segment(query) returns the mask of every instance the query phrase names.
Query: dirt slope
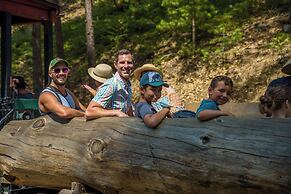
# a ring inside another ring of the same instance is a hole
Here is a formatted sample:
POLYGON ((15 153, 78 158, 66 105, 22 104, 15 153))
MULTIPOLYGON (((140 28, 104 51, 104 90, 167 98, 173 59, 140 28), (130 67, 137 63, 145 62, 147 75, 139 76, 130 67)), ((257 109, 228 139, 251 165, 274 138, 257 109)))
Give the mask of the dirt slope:
MULTIPOLYGON (((280 70, 284 64, 291 56, 291 34, 288 41, 283 42, 279 48, 273 48, 270 46, 275 40, 279 32, 282 32, 282 20, 287 20, 288 13, 269 12, 252 18, 250 22, 242 26, 243 36, 243 40, 236 45, 222 53, 218 54, 213 54, 207 62, 197 58, 187 60, 176 57, 164 57, 172 59, 163 61, 161 65, 165 78, 170 85, 175 88, 184 103, 198 102, 207 97, 207 88, 212 78, 218 75, 227 75, 233 79, 235 86, 235 90, 232 101, 237 102, 256 102, 264 92, 266 87, 271 80, 285 75, 280 70)), ((76 17, 84 16, 84 7, 79 3, 69 4, 64 9, 66 14, 62 20, 66 22, 76 17)), ((138 100, 139 92, 137 80, 133 80, 134 101, 138 100)), ((168 42, 167 45, 174 45, 174 43, 168 42)), ((174 52, 169 56, 176 56, 174 52)))
POLYGON ((281 20, 287 18, 287 14, 282 14, 268 13, 263 16, 252 18, 251 22, 243 26, 244 36, 243 40, 236 46, 218 55, 211 56, 209 61, 205 62, 197 60, 181 60, 177 57, 163 63, 162 66, 165 78, 181 95, 183 102, 198 102, 207 96, 207 88, 212 78, 218 75, 226 75, 232 78, 234 82, 236 91, 233 96, 233 101, 238 102, 251 102, 258 101, 260 96, 264 91, 268 83, 272 80, 283 75, 280 69, 291 56, 291 39, 283 43, 282 48, 270 48, 270 44, 277 33, 282 31, 281 20))

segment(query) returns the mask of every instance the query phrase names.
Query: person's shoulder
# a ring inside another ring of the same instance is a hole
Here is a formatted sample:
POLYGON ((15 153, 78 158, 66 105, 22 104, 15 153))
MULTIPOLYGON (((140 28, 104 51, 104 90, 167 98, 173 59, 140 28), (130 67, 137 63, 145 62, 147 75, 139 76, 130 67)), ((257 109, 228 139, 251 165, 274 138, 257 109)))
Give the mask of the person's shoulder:
POLYGON ((40 94, 40 96, 38 97, 49 96, 53 95, 53 96, 57 95, 55 91, 50 87, 45 87, 47 88, 44 88, 40 94))
POLYGON ((104 84, 108 84, 116 82, 117 78, 116 80, 116 76, 114 76, 110 78, 105 81, 104 84))
POLYGON ((145 109, 152 110, 154 107, 150 104, 146 102, 138 102, 137 104, 136 102, 135 109, 135 110, 140 111, 145 109))
POLYGON ((25 98, 31 99, 35 97, 34 96, 32 92, 28 92, 25 94, 25 98))
POLYGON ((286 79, 285 77, 282 77, 275 79, 270 82, 269 86, 272 85, 280 83, 286 79))
POLYGON ((201 101, 201 105, 206 104, 215 104, 216 106, 216 102, 214 100, 210 99, 204 99, 201 101))
POLYGON ((219 110, 217 103, 214 100, 210 99, 203 99, 198 108, 196 112, 199 114, 201 111, 206 110, 219 110))
POLYGON ((152 107, 153 106, 146 102, 139 102, 137 103, 136 103, 135 107, 139 107, 146 106, 152 107))
POLYGON ((56 98, 57 100, 56 94, 52 91, 49 89, 45 88, 40 94, 39 97, 39 101, 48 100, 56 98))
POLYGON ((284 76, 286 77, 281 77, 271 81, 268 87, 271 87, 269 86, 273 87, 282 85, 286 85, 291 84, 291 76, 284 76))
POLYGON ((113 87, 113 88, 116 87, 117 83, 118 83, 116 78, 115 77, 114 75, 113 77, 105 81, 99 88, 100 90, 100 88, 104 88, 113 87))
POLYGON ((49 86, 48 86, 42 90, 41 94, 46 93, 55 93, 56 92, 54 88, 49 86))
POLYGON ((148 114, 152 114, 154 113, 153 108, 154 107, 150 104, 146 102, 138 102, 137 104, 136 102, 135 109, 135 114, 137 117, 144 118, 145 115, 148 114))
POLYGON ((33 93, 28 91, 24 92, 26 93, 18 94, 16 96, 17 98, 26 99, 33 99, 34 97, 33 93))

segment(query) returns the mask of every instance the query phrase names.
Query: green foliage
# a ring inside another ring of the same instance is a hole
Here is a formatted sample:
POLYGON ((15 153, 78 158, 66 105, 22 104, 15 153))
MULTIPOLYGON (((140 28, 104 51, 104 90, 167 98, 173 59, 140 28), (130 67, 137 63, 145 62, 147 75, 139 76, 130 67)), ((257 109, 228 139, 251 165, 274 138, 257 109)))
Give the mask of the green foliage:
POLYGON ((109 58, 103 54, 103 53, 112 54, 119 49, 125 47, 134 50, 135 53, 142 53, 137 58, 138 62, 148 60, 152 58, 156 45, 151 43, 156 40, 157 35, 156 31, 156 26, 162 16, 163 12, 159 1, 152 1, 148 0, 146 1, 133 1, 123 2, 127 5, 123 5, 121 1, 117 1, 117 5, 107 1, 100 2, 96 2, 94 9, 94 14, 93 18, 97 18, 94 22, 95 39, 97 54, 97 58, 109 58), (108 53, 108 48, 110 48, 110 52, 108 53))
POLYGON ((215 5, 216 5, 219 11, 215 18, 214 17, 210 25, 211 25, 215 26, 213 28, 209 28, 209 32, 213 33, 215 35, 222 35, 224 36, 227 32, 232 31, 239 27, 242 22, 243 22, 259 9, 260 4, 259 1, 255 0, 240 0, 236 1, 226 0, 221 0, 219 1, 215 1, 215 5), (214 24, 219 24, 217 25, 212 25, 214 24), (224 5, 224 7, 221 6, 224 5))
POLYGON ((78 56, 83 56, 86 52, 86 44, 85 27, 85 23, 84 23, 82 18, 76 18, 76 19, 64 24, 63 25, 62 30, 63 28, 64 45, 65 53, 65 57, 72 57, 73 59, 78 56))
POLYGON ((214 14, 215 16, 216 11, 215 7, 207 0, 164 0, 162 1, 162 5, 166 10, 166 16, 164 20, 163 18, 157 26, 157 29, 163 32, 168 31, 174 31, 179 30, 183 32, 184 31, 189 31, 191 30, 191 26, 192 18, 194 17, 198 28, 204 29, 204 22, 211 18, 214 14))
POLYGON ((268 8, 272 8, 272 9, 286 6, 290 8, 291 3, 290 0, 280 0, 276 1, 272 0, 265 0, 265 6, 268 8))
POLYGON ((190 41, 188 42, 184 42, 186 43, 182 44, 180 49, 178 50, 177 55, 179 55, 180 58, 190 58, 192 55, 193 57, 194 51, 191 44, 193 44, 190 41))
POLYGON ((255 0, 244 0, 242 1, 238 1, 234 4, 232 4, 228 7, 231 7, 225 13, 231 15, 233 19, 239 20, 243 20, 249 17, 249 16, 257 11, 260 5, 259 1, 255 0))
POLYGON ((218 43, 218 44, 223 46, 224 47, 232 46, 233 45, 237 43, 242 40, 243 36, 243 33, 241 29, 239 28, 235 28, 235 29, 227 34, 223 35, 225 36, 220 36, 211 40, 212 43, 218 43))
MULTIPOLYGON (((159 64, 169 56, 173 57, 177 55, 183 58, 190 58, 194 55, 200 56, 202 60, 208 60, 211 56, 227 50, 242 40, 244 36, 241 26, 246 21, 254 14, 268 7, 277 7, 282 5, 286 5, 288 0, 274 1, 269 0, 265 1, 259 0, 145 0, 141 1, 135 0, 118 0, 114 1, 100 0, 94 0, 93 15, 93 19, 96 54, 96 63, 104 62, 113 65, 112 55, 121 48, 127 48, 132 50, 136 55, 137 66, 150 62, 159 64), (192 22, 193 18, 195 22, 196 48, 193 48, 192 35, 192 22)), ((63 28, 65 56, 75 67, 72 73, 72 79, 74 83, 82 82, 81 77, 85 77, 85 73, 87 68, 86 55, 86 39, 85 16, 81 15, 63 23, 63 28)), ((32 49, 31 48, 31 25, 24 27, 18 27, 14 29, 13 38, 13 66, 14 70, 28 72, 26 69, 31 68, 32 49)), ((288 41, 290 41, 290 37, 283 33, 279 33, 271 39, 267 47, 280 49, 288 41)), ((84 1, 70 0, 64 0, 66 7, 74 3, 84 7, 84 1)))
POLYGON ((32 72, 32 49, 31 45, 32 37, 32 29, 27 26, 15 26, 14 28, 13 26, 12 43, 12 75, 24 75, 31 76, 30 72, 32 72))
POLYGON ((200 55, 202 60, 207 61, 209 59, 211 52, 210 48, 204 47, 206 48, 202 48, 197 50, 197 54, 199 54, 200 55))
POLYGON ((289 44, 290 44, 291 40, 290 35, 286 33, 284 33, 280 32, 276 34, 270 41, 267 45, 268 48, 275 48, 279 50, 281 50, 284 45, 289 44))

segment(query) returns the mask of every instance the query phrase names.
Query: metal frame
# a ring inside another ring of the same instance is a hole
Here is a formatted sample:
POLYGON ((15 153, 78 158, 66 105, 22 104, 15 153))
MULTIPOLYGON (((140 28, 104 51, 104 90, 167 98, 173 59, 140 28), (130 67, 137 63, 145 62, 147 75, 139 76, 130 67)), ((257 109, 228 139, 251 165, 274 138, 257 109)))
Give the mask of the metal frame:
POLYGON ((41 22, 44 27, 44 75, 45 85, 49 83, 48 76, 48 69, 49 63, 53 56, 53 23, 59 11, 59 4, 58 0, 0 0, 0 9, 1 41, 1 97, 3 98, 9 96, 9 83, 11 75, 11 61, 12 63, 11 54, 11 25, 18 23, 24 23, 41 22))

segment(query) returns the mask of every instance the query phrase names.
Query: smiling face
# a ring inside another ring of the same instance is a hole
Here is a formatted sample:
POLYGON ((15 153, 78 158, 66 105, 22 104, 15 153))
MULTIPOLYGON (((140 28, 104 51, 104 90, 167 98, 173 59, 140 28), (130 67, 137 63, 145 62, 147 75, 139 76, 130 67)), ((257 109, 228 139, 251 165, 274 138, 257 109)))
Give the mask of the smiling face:
POLYGON ((58 86, 62 86, 66 83, 69 71, 64 70, 67 68, 68 70, 68 68, 65 64, 61 62, 54 66, 54 68, 53 68, 49 71, 49 75, 54 83, 58 86))
POLYGON ((141 89, 140 90, 142 96, 148 103, 155 102, 161 97, 162 86, 154 86, 156 87, 148 85, 144 87, 139 88, 141 89))
POLYGON ((117 62, 115 63, 115 67, 118 73, 122 78, 126 80, 130 79, 130 76, 132 72, 133 68, 133 58, 131 54, 121 54, 123 55, 119 55, 118 58, 117 62))
POLYGON ((218 81, 215 87, 214 88, 210 87, 209 87, 208 91, 209 95, 209 98, 214 101, 219 105, 222 105, 228 102, 230 99, 232 91, 232 87, 229 85, 225 85, 225 82, 223 81, 218 81))

